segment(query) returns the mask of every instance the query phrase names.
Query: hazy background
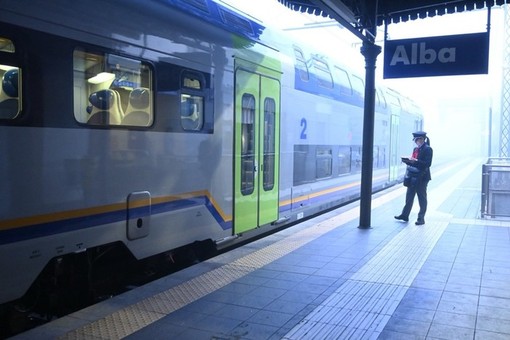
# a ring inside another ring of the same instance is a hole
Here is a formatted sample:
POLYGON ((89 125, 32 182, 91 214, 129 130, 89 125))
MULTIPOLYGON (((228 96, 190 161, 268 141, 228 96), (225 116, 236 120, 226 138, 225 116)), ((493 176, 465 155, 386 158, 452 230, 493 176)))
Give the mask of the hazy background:
MULTIPOLYGON (((425 129, 430 137, 436 160, 469 156, 486 158, 499 156, 499 147, 503 60, 504 52, 504 10, 500 6, 491 9, 491 31, 489 73, 485 75, 432 77, 382 80, 383 52, 379 55, 378 60, 376 84, 384 84, 415 100, 423 108, 425 119, 425 129)), ((329 18, 296 12, 286 8, 275 0, 248 1, 244 0, 220 0, 224 3, 230 4, 263 21, 264 24, 278 27, 293 35, 297 39, 304 40, 318 48, 325 49, 332 54, 342 54, 355 67, 359 67, 364 73, 364 57, 359 53, 360 41, 353 34, 329 18)), ((485 32, 487 28, 487 9, 468 12, 452 14, 388 25, 388 39, 399 39, 481 32, 485 32)), ((377 33, 377 44, 384 48, 384 32, 382 26, 377 33)))

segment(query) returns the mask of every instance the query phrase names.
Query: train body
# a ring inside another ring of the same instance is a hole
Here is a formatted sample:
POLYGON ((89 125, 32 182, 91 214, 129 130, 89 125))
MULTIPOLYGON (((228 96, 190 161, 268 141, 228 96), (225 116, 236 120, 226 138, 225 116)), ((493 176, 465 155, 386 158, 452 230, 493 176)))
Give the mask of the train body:
MULTIPOLYGON (((95 266, 111 248, 121 247, 129 258, 140 260, 208 239, 218 246, 286 225, 356 198, 359 194, 363 115, 364 76, 353 72, 339 50, 337 55, 328 57, 265 26, 263 22, 222 3, 209 0, 134 0, 88 1, 5 0, 0 3, 0 151, 0 304, 14 304, 41 287, 41 278, 65 277, 67 281, 88 281, 95 266), (66 277, 64 263, 71 258, 84 257, 83 273, 68 269, 76 278, 66 277)), ((382 87, 377 89, 374 143, 374 189, 395 184, 403 174, 399 156, 409 153, 411 132, 422 127, 422 114, 417 106, 394 91, 382 87)))

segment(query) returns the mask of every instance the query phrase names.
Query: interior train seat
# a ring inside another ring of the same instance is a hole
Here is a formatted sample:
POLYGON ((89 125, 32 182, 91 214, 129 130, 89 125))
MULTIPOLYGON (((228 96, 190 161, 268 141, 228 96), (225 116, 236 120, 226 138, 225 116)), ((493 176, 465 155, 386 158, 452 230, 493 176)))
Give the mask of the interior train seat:
POLYGON ((129 102, 129 96, 132 91, 131 89, 128 89, 120 87, 113 87, 113 86, 110 88, 119 94, 122 111, 122 112, 126 113, 129 102))
POLYGON ((126 125, 147 126, 151 123, 150 106, 150 90, 146 88, 136 88, 132 90, 129 96, 129 101, 125 116, 122 121, 122 125, 126 125))
POLYGON ((17 68, 11 69, 5 72, 2 78, 0 89, 0 119, 10 119, 14 118, 17 114, 19 110, 18 95, 18 70, 17 68))
POLYGON ((109 89, 105 89, 92 93, 89 97, 89 101, 91 105, 90 115, 88 119, 87 123, 97 125, 119 125, 123 117, 123 114, 120 101, 120 97, 116 91, 109 89))

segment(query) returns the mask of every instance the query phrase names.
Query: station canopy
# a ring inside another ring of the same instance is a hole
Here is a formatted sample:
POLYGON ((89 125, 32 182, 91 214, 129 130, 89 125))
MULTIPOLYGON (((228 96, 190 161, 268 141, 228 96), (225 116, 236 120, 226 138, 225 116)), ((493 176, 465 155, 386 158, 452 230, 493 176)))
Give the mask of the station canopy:
POLYGON ((404 22, 411 20, 480 9, 496 5, 499 6, 510 2, 510 0, 415 0, 279 0, 277 1, 294 10, 322 16, 328 16, 338 21, 343 25, 349 24, 351 29, 361 30, 365 29, 372 30, 376 27, 385 24, 404 22))

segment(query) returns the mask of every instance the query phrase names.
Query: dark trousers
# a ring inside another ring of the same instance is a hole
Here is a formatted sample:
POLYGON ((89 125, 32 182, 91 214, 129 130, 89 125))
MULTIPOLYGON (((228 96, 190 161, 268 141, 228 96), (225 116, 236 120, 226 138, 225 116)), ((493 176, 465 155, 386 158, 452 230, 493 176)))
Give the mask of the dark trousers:
POLYGON ((427 209, 427 190, 428 180, 419 180, 415 186, 407 187, 406 199, 404 208, 403 208, 401 216, 408 218, 413 206, 415 194, 418 196, 418 201, 420 208, 418 215, 418 220, 423 220, 427 209))

